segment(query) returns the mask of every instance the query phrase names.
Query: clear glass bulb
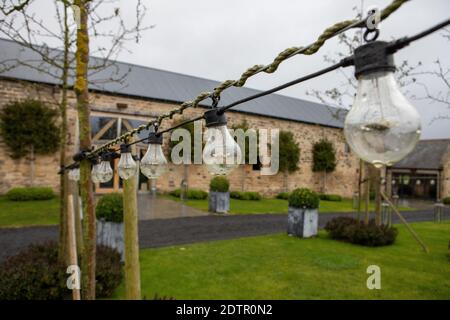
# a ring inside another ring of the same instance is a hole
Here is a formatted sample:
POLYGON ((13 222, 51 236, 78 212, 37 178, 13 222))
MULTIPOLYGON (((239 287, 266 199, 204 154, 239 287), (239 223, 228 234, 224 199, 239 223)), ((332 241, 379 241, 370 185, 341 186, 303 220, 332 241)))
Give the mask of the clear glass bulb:
POLYGON ((80 169, 78 168, 75 168, 71 169, 68 173, 68 178, 73 181, 79 181, 80 177, 80 169))
POLYGON ((413 150, 420 137, 421 131, 421 123, 419 114, 403 95, 399 89, 393 73, 389 71, 381 71, 359 76, 358 81, 358 88, 354 103, 345 120, 344 133, 347 141, 352 150, 362 159, 378 168, 384 165, 390 166, 402 159, 413 150))
POLYGON ((113 170, 111 166, 110 161, 106 160, 102 160, 99 166, 99 168, 97 174, 98 182, 103 183, 105 183, 109 181, 113 178, 113 170))
POLYGON ((99 183, 100 181, 98 175, 100 168, 100 163, 97 163, 92 166, 91 175, 91 179, 93 183, 99 183))
POLYGON ((126 180, 136 175, 137 169, 137 165, 132 156, 130 152, 123 152, 125 153, 121 153, 121 156, 118 165, 118 173, 121 178, 125 180, 126 180))
POLYGON ((224 175, 228 174, 238 166, 241 162, 241 149, 231 135, 226 125, 219 125, 221 126, 209 127, 206 133, 206 137, 207 141, 203 151, 203 159, 209 172, 214 175, 224 175))
POLYGON ((155 179, 159 177, 166 172, 167 168, 167 161, 164 155, 161 144, 150 143, 146 153, 142 159, 140 163, 141 172, 149 179, 155 179))

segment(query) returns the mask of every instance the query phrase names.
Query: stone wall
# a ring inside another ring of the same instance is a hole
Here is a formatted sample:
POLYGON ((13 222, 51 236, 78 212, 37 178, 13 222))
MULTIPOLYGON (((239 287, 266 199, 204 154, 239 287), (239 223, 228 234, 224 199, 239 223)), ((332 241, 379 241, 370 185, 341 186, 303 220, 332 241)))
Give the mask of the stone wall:
MULTIPOLYGON (((328 127, 235 112, 228 112, 229 126, 239 123, 245 119, 250 127, 255 129, 262 128, 268 129, 275 128, 292 131, 301 148, 300 170, 288 176, 287 183, 289 190, 299 187, 307 187, 322 192, 323 173, 312 173, 312 147, 314 143, 322 138, 326 138, 333 142, 337 155, 337 166, 334 172, 327 174, 325 192, 339 194, 346 197, 350 197, 356 189, 359 163, 356 157, 346 148, 342 130, 328 127)), ((173 108, 175 104, 100 93, 90 93, 92 113, 108 116, 123 115, 148 120, 173 108), (126 104, 126 109, 118 109, 117 103, 126 104)), ((250 165, 244 165, 232 172, 229 177, 232 190, 240 190, 257 191, 267 195, 273 195, 284 190, 285 184, 285 178, 282 173, 272 176, 263 176, 250 165)), ((9 80, 0 80, 0 108, 9 101, 27 98, 38 98, 53 104, 59 99, 59 91, 56 87, 9 80)), ((12 159, 8 156, 7 148, 0 138, 0 194, 4 193, 12 187, 30 185, 29 174, 30 161, 26 158, 18 160, 12 159)), ((211 177, 203 165, 191 165, 186 169, 182 166, 171 165, 168 173, 156 182, 158 189, 165 191, 178 188, 184 175, 185 170, 189 171, 188 178, 189 186, 193 188, 199 188, 207 190, 211 177)), ((35 165, 36 175, 35 184, 50 186, 57 189, 59 181, 57 173, 59 165, 58 154, 48 156, 38 156, 35 165)), ((70 91, 69 98, 69 132, 68 153, 72 154, 75 149, 76 131, 76 122, 75 95, 70 91)), ((206 110, 200 107, 195 109, 186 109, 184 116, 188 118, 199 115, 206 110)), ((164 121, 162 128, 169 126, 172 122, 164 121)), ((170 135, 165 135, 166 147, 170 135)))

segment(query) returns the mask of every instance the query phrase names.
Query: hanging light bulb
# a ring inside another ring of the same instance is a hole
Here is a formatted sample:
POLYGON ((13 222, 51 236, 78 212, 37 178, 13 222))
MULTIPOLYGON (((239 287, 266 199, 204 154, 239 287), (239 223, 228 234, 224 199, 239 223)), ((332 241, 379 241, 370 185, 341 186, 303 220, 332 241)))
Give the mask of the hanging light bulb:
POLYGON ((91 175, 91 179, 94 184, 99 183, 100 183, 99 177, 98 176, 100 168, 100 163, 101 163, 97 157, 96 159, 92 160, 92 166, 91 175))
POLYGON ((394 76, 395 67, 393 61, 393 56, 388 51, 387 42, 375 41, 357 48, 354 55, 355 67, 355 75, 358 80, 358 87, 356 96, 352 107, 345 119, 344 132, 347 141, 353 151, 362 159, 378 168, 384 165, 390 166, 402 159, 413 150, 420 137, 421 131, 421 124, 420 117, 417 111, 407 100, 400 91, 394 76))
POLYGON ((207 130, 206 133, 206 143, 203 152, 203 160, 206 164, 208 171, 214 175, 224 175, 228 174, 238 166, 241 162, 241 158, 242 154, 239 146, 233 138, 227 128, 227 120, 225 114, 219 114, 217 109, 213 109, 205 112, 205 118, 207 130))
POLYGON ((133 158, 132 154, 131 153, 131 146, 126 144, 122 144, 120 147, 121 156, 118 165, 118 173, 121 178, 125 180, 126 180, 136 175, 137 169, 137 165, 133 158))
POLYGON ((147 178, 151 179, 155 179, 161 176, 167 169, 167 161, 164 155, 162 148, 163 139, 162 134, 158 134, 152 131, 149 135, 149 145, 146 153, 142 159, 140 163, 140 167, 141 171, 147 178))
POLYGON ((79 181, 80 177, 80 171, 79 166, 75 166, 75 167, 69 170, 68 175, 69 180, 75 181, 79 181))
POLYGON ((111 160, 114 159, 114 153, 110 152, 106 152, 101 155, 101 161, 99 165, 98 169, 96 172, 96 179, 97 177, 99 183, 105 183, 111 180, 113 176, 113 170, 110 163, 111 160))

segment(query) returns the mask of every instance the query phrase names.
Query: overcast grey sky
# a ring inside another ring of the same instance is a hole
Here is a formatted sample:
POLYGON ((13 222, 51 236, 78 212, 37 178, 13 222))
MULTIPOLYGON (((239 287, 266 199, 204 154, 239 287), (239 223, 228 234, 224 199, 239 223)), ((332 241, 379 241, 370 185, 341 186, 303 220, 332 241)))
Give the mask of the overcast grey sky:
MULTIPOLYGON (((327 27, 336 22, 354 17, 353 7, 360 6, 362 0, 328 0, 308 1, 272 0, 143 0, 148 9, 146 24, 156 25, 153 29, 146 31, 138 44, 130 42, 127 47, 130 51, 122 51, 118 60, 216 80, 235 79, 247 68, 255 64, 265 64, 271 61, 279 52, 288 47, 305 45, 310 43, 327 27)), ((413 34, 448 18, 450 14, 450 0, 412 0, 382 23, 380 39, 388 39, 413 34)), ((270 75, 260 74, 247 82, 247 86, 259 89, 266 89, 298 77, 326 66, 322 55, 344 50, 336 40, 331 40, 314 56, 297 56, 282 64, 276 73, 270 75)), ((450 66, 450 42, 436 33, 411 45, 396 55, 396 61, 407 59, 411 63, 422 61, 424 70, 433 68, 433 61, 439 58, 445 66, 450 66)), ((422 138, 450 137, 450 120, 430 121, 437 116, 450 116, 450 109, 446 106, 420 101, 412 101, 422 115, 424 129, 422 138)), ((281 94, 312 100, 305 92, 313 88, 324 90, 334 87, 342 81, 342 76, 336 72, 283 91, 281 94)), ((135 14, 131 0, 121 2, 121 13, 132 21, 135 14)), ((432 77, 423 80, 432 92, 449 91, 432 77)), ((376 5, 383 9, 392 0, 364 0, 365 7, 376 5)), ((424 95, 423 88, 417 86, 408 88, 418 96, 424 95)), ((37 11, 49 10, 44 3, 52 6, 50 1, 41 0, 42 2, 37 11)), ((94 47, 100 43, 93 41, 94 47)))

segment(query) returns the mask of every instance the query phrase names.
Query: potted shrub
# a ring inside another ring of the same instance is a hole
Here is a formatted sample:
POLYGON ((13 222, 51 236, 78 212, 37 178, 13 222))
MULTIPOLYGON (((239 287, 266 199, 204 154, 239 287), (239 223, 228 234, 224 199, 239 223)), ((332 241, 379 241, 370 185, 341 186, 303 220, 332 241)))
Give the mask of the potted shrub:
POLYGON ((229 182, 227 178, 223 176, 217 176, 212 179, 210 183, 209 202, 209 211, 217 213, 225 213, 229 211, 230 205, 229 182))
POLYGON ((121 193, 111 193, 100 198, 96 206, 97 228, 97 244, 101 244, 116 249, 120 253, 122 261, 124 261, 124 235, 123 212, 123 197, 121 193))
POLYGON ((317 235, 318 231, 318 218, 319 196, 314 192, 305 188, 301 188, 293 191, 289 196, 288 200, 289 204, 288 215, 288 229, 287 231, 289 235, 305 238, 311 237, 317 235))

